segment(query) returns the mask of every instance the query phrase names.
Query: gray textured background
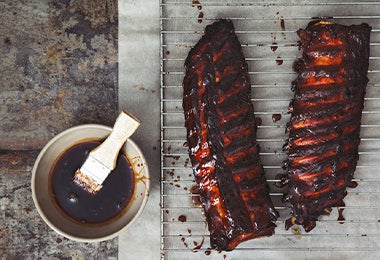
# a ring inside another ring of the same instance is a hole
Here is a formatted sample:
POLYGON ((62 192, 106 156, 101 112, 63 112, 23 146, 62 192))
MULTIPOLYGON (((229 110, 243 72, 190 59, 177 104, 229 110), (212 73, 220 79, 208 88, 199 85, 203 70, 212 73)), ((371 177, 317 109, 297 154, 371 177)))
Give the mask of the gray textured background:
POLYGON ((11 0, 0 1, 0 92, 0 259, 115 259, 118 254, 118 240, 114 239, 100 243, 77 243, 58 235, 47 226, 38 215, 32 200, 30 184, 32 167, 39 151, 49 139, 66 128, 83 123, 97 123, 112 125, 118 113, 118 4, 116 0, 92 1, 74 0, 70 1, 36 0, 11 1, 11 0))

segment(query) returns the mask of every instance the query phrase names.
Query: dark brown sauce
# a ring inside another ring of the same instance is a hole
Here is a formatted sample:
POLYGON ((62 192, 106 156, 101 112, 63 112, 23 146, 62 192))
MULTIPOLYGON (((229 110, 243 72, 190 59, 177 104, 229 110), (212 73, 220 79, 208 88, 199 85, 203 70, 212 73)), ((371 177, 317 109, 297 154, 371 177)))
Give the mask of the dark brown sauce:
POLYGON ((280 120, 281 120, 282 117, 281 114, 273 114, 272 117, 272 119, 274 123, 280 120))
POLYGON ((285 30, 285 22, 283 18, 281 18, 280 21, 280 23, 282 30, 285 30))
POLYGON ((349 182, 347 186, 350 188, 356 188, 358 185, 359 184, 355 181, 351 181, 350 184, 349 182))
POLYGON ((271 49, 274 53, 278 48, 277 43, 275 42, 273 42, 271 48, 271 49))
POLYGON ((340 224, 343 224, 345 220, 344 216, 343 215, 344 208, 338 208, 338 217, 337 221, 338 220, 340 224))
POLYGON ((200 2, 201 1, 195 0, 193 0, 192 3, 192 7, 195 7, 196 6, 198 10, 202 10, 202 6, 200 2))
POLYGON ((63 213, 73 220, 85 223, 98 223, 105 222, 114 218, 126 208, 134 193, 134 185, 135 181, 132 167, 126 156, 121 153, 119 155, 116 168, 110 173, 104 182, 101 190, 95 194, 92 194, 73 182, 74 173, 84 162, 88 156, 88 152, 100 144, 100 141, 86 141, 75 145, 66 150, 56 161, 49 176, 50 182, 50 190, 51 196, 63 213))
POLYGON ((201 11, 198 16, 198 23, 202 23, 204 15, 203 11, 202 13, 201 11))
POLYGON ((192 2, 192 6, 195 7, 196 5, 200 5, 200 2, 197 0, 193 0, 192 2))
POLYGON ((278 57, 276 60, 276 64, 278 65, 282 65, 283 63, 283 59, 282 61, 281 57, 278 57))
POLYGON ((201 241, 202 242, 198 243, 199 244, 190 250, 193 252, 198 252, 198 249, 199 251, 202 247, 205 241, 205 237, 203 236, 201 241))
POLYGON ((187 242, 186 243, 186 238, 185 237, 181 237, 181 240, 186 248, 189 248, 189 246, 187 242))
POLYGON ((185 161, 184 166, 185 168, 189 166, 188 165, 190 161, 190 160, 188 157, 185 161))
POLYGON ((185 215, 181 215, 178 217, 178 221, 182 222, 186 222, 187 221, 187 217, 185 215))

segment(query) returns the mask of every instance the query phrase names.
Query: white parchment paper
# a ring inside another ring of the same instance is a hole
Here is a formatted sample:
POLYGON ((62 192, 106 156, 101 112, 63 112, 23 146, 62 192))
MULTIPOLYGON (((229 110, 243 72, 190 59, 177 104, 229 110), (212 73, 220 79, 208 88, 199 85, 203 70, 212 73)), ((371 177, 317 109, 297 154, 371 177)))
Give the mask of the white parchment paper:
POLYGON ((159 135, 160 129, 159 125, 160 111, 159 97, 160 93, 159 75, 160 71, 159 60, 159 1, 147 0, 143 1, 125 0, 119 0, 119 99, 120 109, 126 109, 138 117, 143 122, 132 138, 142 150, 149 166, 151 178, 151 189, 149 198, 144 211, 131 228, 119 236, 119 259, 160 259, 160 224, 159 185, 160 167, 159 158, 160 152, 159 135))

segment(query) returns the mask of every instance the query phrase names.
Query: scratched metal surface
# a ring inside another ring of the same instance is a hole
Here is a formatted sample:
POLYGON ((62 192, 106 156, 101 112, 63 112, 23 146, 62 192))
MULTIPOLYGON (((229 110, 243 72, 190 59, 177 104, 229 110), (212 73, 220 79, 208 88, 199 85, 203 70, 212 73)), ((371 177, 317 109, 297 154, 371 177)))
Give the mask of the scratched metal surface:
POLYGON ((377 259, 380 255, 380 178, 378 178, 380 146, 380 1, 318 1, 314 0, 288 1, 211 1, 161 0, 161 143, 162 147, 161 154, 161 251, 163 259, 192 259, 203 256, 207 259, 304 259, 377 259), (200 206, 193 203, 193 196, 190 191, 194 183, 185 143, 186 135, 182 106, 182 81, 184 74, 183 63, 191 47, 200 39, 205 26, 221 18, 229 18, 233 20, 237 35, 240 40, 247 60, 252 81, 252 100, 257 116, 262 122, 258 129, 258 141, 261 147, 261 158, 271 190, 271 196, 281 215, 278 221, 275 236, 251 240, 240 244, 233 252, 216 252, 209 249, 209 235, 200 206), (289 119, 288 106, 292 97, 291 84, 296 75, 292 68, 294 62, 300 55, 297 45, 298 38, 296 31, 300 28, 305 28, 314 17, 328 17, 339 23, 348 25, 365 22, 372 25, 369 79, 362 120, 359 154, 360 159, 355 174, 355 179, 359 185, 354 189, 349 189, 343 213, 345 220, 337 222, 338 210, 334 208, 329 217, 324 215, 310 233, 305 233, 302 228, 295 226, 285 231, 284 222, 290 215, 289 205, 281 201, 287 188, 277 188, 274 184, 279 181, 274 176, 283 172, 281 165, 287 155, 281 151, 287 137, 284 130, 286 123, 289 119))
POLYGON ((24 150, 41 148, 51 137, 71 126, 84 123, 99 123, 112 125, 118 105, 117 92, 118 79, 117 74, 117 26, 118 16, 117 1, 113 0, 100 1, 36 0, 10 1, 0 1, 0 72, 1 77, 0 84, 0 149, 24 150))

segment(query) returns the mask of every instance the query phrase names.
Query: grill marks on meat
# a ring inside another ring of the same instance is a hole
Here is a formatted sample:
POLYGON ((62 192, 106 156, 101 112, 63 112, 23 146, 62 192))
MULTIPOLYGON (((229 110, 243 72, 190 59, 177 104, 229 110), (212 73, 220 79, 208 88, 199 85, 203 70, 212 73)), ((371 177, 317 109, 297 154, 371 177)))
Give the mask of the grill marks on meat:
POLYGON ((302 225, 307 232, 314 228, 317 220, 320 215, 331 211, 331 207, 344 206, 343 198, 347 195, 346 187, 355 187, 356 183, 352 181, 358 158, 359 132, 366 85, 368 81, 367 74, 369 63, 369 41, 371 27, 366 24, 345 26, 325 21, 318 21, 309 23, 306 29, 297 31, 301 41, 302 58, 295 66, 299 74, 294 84, 294 98, 290 105, 291 118, 287 128, 289 139, 285 149, 288 153, 288 158, 285 164, 288 172, 289 192, 293 215, 286 223, 286 229, 295 223, 302 225))
POLYGON ((221 20, 206 27, 205 34, 191 50, 185 62, 186 73, 183 82, 183 106, 185 114, 185 123, 190 157, 196 182, 198 186, 210 234, 211 247, 220 250, 232 250, 241 242, 252 238, 273 235, 277 215, 269 196, 269 189, 259 157, 259 147, 256 141, 256 126, 253 106, 250 100, 250 81, 247 65, 239 42, 235 34, 232 22, 228 20, 221 20))

